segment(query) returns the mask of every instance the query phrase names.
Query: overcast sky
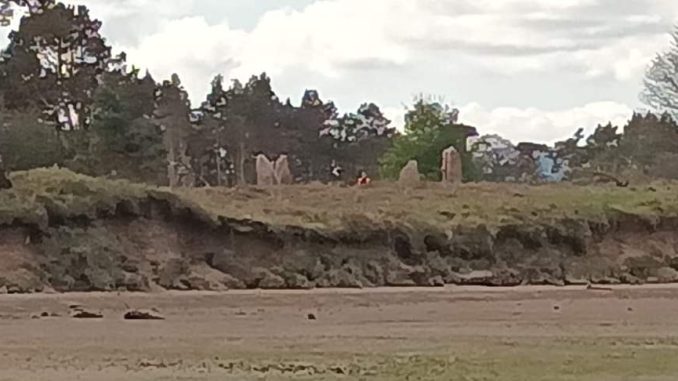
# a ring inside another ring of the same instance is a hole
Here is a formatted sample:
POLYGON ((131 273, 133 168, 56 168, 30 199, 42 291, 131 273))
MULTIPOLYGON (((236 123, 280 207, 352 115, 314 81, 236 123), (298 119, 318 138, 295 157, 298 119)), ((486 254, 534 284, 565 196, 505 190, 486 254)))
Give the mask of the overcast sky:
POLYGON ((161 0, 68 0, 89 6, 94 16, 104 21, 104 34, 117 49, 127 51, 130 62, 149 69, 158 81, 178 72, 195 105, 203 100, 213 76, 220 73, 229 78, 247 79, 250 75, 266 71, 272 78, 274 89, 282 99, 288 97, 297 105, 305 88, 319 89, 322 99, 335 101, 343 112, 355 110, 360 103, 371 101, 379 105, 400 125, 404 107, 419 93, 438 95, 461 109, 461 121, 476 125, 482 133, 498 133, 514 140, 551 141, 569 136, 579 127, 591 128, 611 120, 622 125, 641 104, 638 99, 644 70, 655 54, 669 47, 669 33, 678 19, 678 1, 674 0, 161 0))

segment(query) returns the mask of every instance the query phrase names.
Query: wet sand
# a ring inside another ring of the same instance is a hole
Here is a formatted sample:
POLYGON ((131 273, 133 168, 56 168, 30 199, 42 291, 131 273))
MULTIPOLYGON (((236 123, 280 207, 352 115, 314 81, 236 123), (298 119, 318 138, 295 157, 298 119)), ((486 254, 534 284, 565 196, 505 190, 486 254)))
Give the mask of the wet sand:
POLYGON ((466 288, 420 289, 330 290, 291 292, 261 292, 121 294, 0 295, 0 381, 51 380, 276 380, 393 379, 452 380, 678 380, 678 286, 650 287, 621 287, 610 290, 587 290, 583 287, 567 288, 532 287, 505 289, 466 288), (129 308, 157 308, 167 319, 163 321, 126 321, 121 317, 129 308), (79 320, 69 317, 69 306, 76 304, 105 315, 101 320, 79 320), (44 312, 60 316, 47 318, 31 318, 44 312))

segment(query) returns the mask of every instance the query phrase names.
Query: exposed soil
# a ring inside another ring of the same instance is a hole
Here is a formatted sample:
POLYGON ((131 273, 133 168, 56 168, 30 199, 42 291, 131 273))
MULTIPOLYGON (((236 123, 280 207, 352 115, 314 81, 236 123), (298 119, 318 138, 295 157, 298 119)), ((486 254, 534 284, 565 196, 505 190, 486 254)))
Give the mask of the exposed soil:
POLYGON ((678 185, 667 183, 645 188, 578 187, 570 185, 535 187, 500 184, 469 184, 454 190, 430 183, 409 189, 386 183, 363 188, 342 188, 318 185, 259 188, 189 190, 173 191, 83 176, 57 169, 43 169, 13 175, 14 188, 0 192, 0 292, 10 294, 40 292, 191 290, 351 288, 468 285, 491 286, 678 283, 678 185))
POLYGON ((578 288, 521 287, 506 289, 465 288, 286 291, 234 291, 226 293, 91 294, 46 295, 0 295, 0 381, 63 381, 76 379, 117 380, 406 380, 410 379, 437 380, 541 381, 546 380, 610 381, 623 379, 665 381, 678 378, 678 323, 674 317, 678 311, 678 289, 666 286, 623 288, 616 286, 610 291, 595 291, 578 288), (123 315, 130 309, 156 308, 167 319, 160 321, 126 321, 123 315), (74 307, 103 312, 104 319, 80 320, 71 318, 67 312, 74 307))
POLYGON ((210 222, 186 209, 175 209, 168 201, 150 198, 140 204, 143 210, 133 214, 118 207, 118 213, 93 219, 66 220, 53 223, 43 229, 17 224, 0 228, 0 291, 8 293, 26 293, 50 290, 65 291, 148 291, 153 289, 188 290, 352 288, 391 286, 442 286, 446 284, 495 286, 672 283, 678 281, 678 219, 659 217, 651 222, 632 216, 621 216, 602 222, 583 219, 552 220, 547 223, 509 224, 490 229, 485 225, 461 226, 445 231, 432 227, 427 228, 351 226, 343 231, 332 231, 292 226, 280 228, 254 221, 221 218, 218 222, 210 222))

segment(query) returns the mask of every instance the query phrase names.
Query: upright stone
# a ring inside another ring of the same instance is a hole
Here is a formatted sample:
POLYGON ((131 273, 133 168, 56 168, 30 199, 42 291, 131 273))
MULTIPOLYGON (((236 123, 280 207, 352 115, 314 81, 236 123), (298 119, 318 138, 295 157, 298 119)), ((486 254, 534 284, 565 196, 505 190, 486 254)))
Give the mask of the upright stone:
POLYGON ((256 158, 256 163, 257 185, 260 186, 271 186, 275 184, 275 173, 274 164, 263 154, 259 154, 256 158))
POLYGON ((287 155, 281 155, 276 161, 274 167, 274 171, 275 179, 277 184, 287 185, 291 185, 293 182, 293 177, 291 171, 289 167, 289 160, 287 155))
POLYGON ((399 178, 399 183, 403 185, 410 186, 418 184, 421 180, 421 176, 418 169, 418 162, 415 160, 413 160, 408 162, 406 166, 401 170, 399 178))
POLYGON ((461 157, 458 151, 453 147, 449 147, 443 151, 442 156, 442 163, 441 168, 442 176, 442 180, 444 183, 455 184, 461 184, 463 177, 463 173, 461 157))

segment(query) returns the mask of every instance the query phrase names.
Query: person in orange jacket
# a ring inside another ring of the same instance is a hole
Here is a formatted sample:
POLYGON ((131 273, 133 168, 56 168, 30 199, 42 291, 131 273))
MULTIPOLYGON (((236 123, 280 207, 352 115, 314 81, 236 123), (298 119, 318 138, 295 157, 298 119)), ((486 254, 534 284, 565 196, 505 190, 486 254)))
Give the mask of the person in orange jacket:
POLYGON ((368 174, 364 171, 361 171, 359 177, 358 177, 356 185, 361 186, 369 185, 371 183, 371 179, 366 175, 368 174))

